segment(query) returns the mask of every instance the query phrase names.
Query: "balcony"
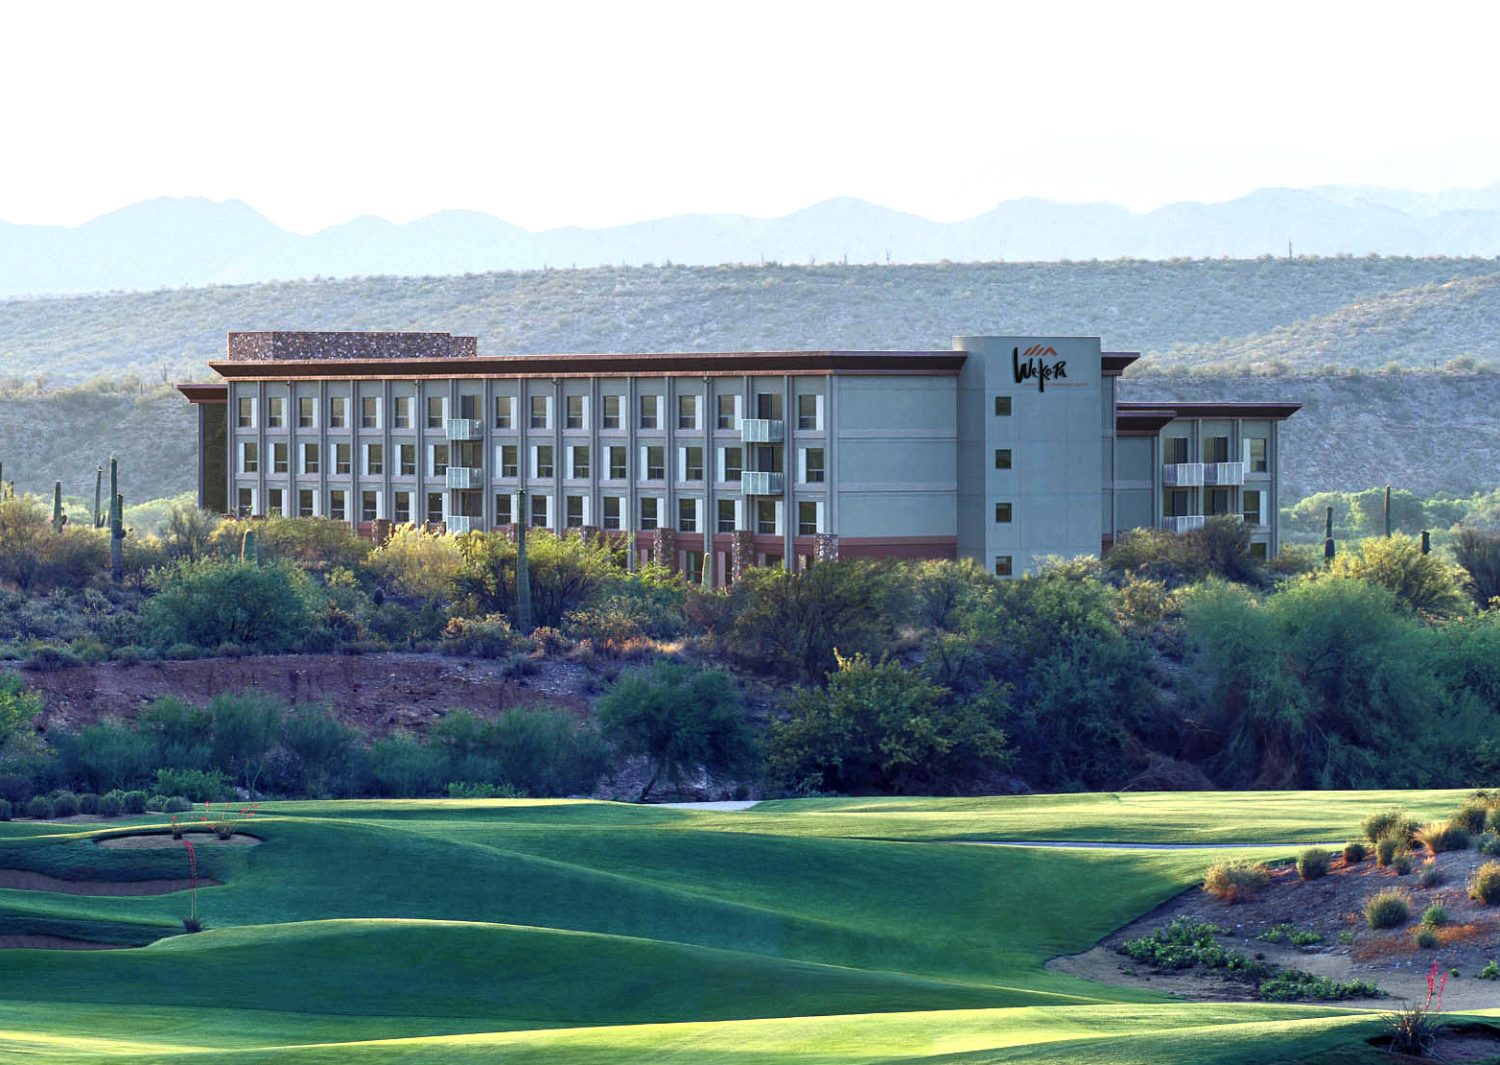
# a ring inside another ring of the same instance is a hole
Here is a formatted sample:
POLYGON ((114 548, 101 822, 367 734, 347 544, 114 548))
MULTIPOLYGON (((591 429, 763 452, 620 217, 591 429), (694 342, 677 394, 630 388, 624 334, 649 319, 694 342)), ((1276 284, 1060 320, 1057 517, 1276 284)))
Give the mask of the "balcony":
POLYGON ((1168 487, 1195 487, 1204 485, 1205 467, 1203 463, 1170 463, 1163 466, 1163 486, 1168 487))
POLYGON ((740 478, 741 490, 745 495, 775 496, 783 494, 785 474, 772 472, 743 471, 740 478))
POLYGON ((446 420, 446 436, 449 441, 477 441, 483 439, 483 421, 476 419, 468 419, 459 418, 446 420))
POLYGON ((781 420, 759 419, 741 419, 741 440, 746 443, 780 443, 785 439, 785 422, 781 420))
POLYGON ((1203 527, 1206 519, 1203 515, 1166 516, 1162 520, 1162 528, 1166 531, 1178 534, 1186 533, 1203 527))
POLYGON ((1204 484, 1218 486, 1237 486, 1244 484, 1245 470, 1245 464, 1241 462, 1221 462, 1202 464, 1204 484))
POLYGON ((475 517, 459 515, 445 515, 445 524, 448 532, 454 535, 461 535, 475 530, 480 523, 480 519, 475 517))
POLYGON ((450 465, 446 470, 446 486, 450 489, 477 489, 484 487, 483 470, 478 468, 454 466, 450 465))

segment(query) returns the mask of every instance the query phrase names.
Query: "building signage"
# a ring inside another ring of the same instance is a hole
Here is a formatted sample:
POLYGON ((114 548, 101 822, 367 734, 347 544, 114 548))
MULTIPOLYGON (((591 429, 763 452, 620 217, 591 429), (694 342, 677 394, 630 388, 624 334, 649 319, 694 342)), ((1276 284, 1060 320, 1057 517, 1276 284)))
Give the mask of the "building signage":
POLYGON ((1052 346, 1036 344, 1029 347, 1023 354, 1018 347, 1013 348, 1013 362, 1015 382, 1021 384, 1030 379, 1035 379, 1040 391, 1045 391, 1047 381, 1066 378, 1066 363, 1052 346))

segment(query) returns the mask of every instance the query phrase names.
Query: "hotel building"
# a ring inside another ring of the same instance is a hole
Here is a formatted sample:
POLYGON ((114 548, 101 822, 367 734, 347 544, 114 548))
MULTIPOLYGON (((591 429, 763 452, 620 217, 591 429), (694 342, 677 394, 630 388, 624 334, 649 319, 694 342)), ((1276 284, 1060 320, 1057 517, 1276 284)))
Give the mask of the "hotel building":
POLYGON ((1099 338, 963 336, 947 351, 797 351, 482 356, 474 338, 439 333, 230 332, 226 359, 209 362, 219 381, 178 386, 198 413, 200 506, 229 514, 333 517, 377 537, 390 522, 441 525, 454 532, 514 525, 633 538, 634 563, 651 556, 697 579, 724 585, 743 565, 798 565, 833 557, 973 558, 1002 576, 1028 572, 1046 555, 1100 554, 1124 530, 1148 526, 1186 533, 1218 513, 1247 522, 1255 554, 1277 553, 1279 423, 1300 408, 1286 403, 1121 403, 1115 399, 1115 381, 1137 354, 1102 351, 1099 338))

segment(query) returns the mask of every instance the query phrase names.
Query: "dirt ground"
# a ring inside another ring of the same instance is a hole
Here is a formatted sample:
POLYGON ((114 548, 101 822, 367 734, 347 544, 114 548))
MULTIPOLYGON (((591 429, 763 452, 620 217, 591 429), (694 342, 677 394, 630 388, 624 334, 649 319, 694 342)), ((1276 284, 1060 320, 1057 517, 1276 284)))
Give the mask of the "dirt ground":
POLYGON ((1198 999, 1242 1000, 1254 997, 1251 986, 1204 971, 1157 973, 1118 952, 1119 946, 1181 918, 1211 922, 1226 930, 1222 944, 1285 967, 1302 969, 1334 980, 1368 979, 1388 993, 1388 998, 1342 1001, 1344 1005, 1389 1008, 1403 999, 1420 1001, 1426 997, 1426 976, 1435 960, 1441 973, 1459 971, 1448 979, 1443 1006, 1450 1010, 1500 1008, 1500 981, 1478 979, 1476 974, 1491 960, 1500 961, 1500 907, 1487 907, 1468 898, 1465 884, 1474 870, 1491 859, 1471 851, 1441 853, 1436 860, 1444 882, 1426 890, 1418 887, 1416 870, 1404 877, 1378 867, 1372 858, 1348 868, 1337 858, 1327 877, 1304 883, 1290 866, 1275 870, 1270 884, 1254 897, 1231 905, 1194 887, 1109 936, 1088 953, 1053 959, 1050 968, 1102 982, 1145 988, 1198 999), (1409 895, 1411 915, 1405 926, 1389 931, 1370 930, 1362 917, 1365 899, 1388 887, 1409 895), (1451 922, 1440 930, 1438 948, 1417 949, 1413 935, 1427 906, 1441 901, 1451 922), (1320 933, 1324 941, 1306 949, 1266 942, 1256 938, 1278 923, 1320 933))
POLYGON ((78 726, 107 717, 129 718, 155 698, 169 693, 199 705, 222 692, 257 691, 291 703, 323 703, 349 723, 376 737, 401 729, 423 729, 447 709, 464 708, 490 718, 515 706, 546 703, 584 712, 589 702, 590 673, 582 666, 567 661, 545 660, 532 676, 506 676, 504 662, 430 654, 382 653, 362 655, 322 655, 300 654, 141 663, 127 666, 111 663, 26 673, 26 684, 44 696, 43 728, 78 726))

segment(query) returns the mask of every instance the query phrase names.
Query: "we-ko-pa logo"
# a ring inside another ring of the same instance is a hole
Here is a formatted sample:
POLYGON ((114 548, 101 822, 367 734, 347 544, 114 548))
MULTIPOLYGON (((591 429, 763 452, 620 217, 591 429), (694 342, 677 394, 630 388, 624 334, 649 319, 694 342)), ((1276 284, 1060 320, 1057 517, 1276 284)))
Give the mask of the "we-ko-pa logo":
POLYGON ((1015 382, 1019 384, 1035 378, 1039 391, 1045 392, 1047 382, 1066 378, 1066 363, 1051 345, 1034 344, 1023 353, 1019 347, 1013 348, 1013 362, 1015 382))

